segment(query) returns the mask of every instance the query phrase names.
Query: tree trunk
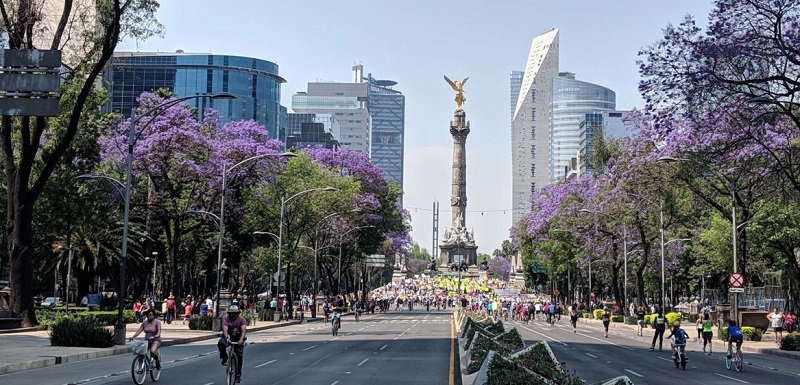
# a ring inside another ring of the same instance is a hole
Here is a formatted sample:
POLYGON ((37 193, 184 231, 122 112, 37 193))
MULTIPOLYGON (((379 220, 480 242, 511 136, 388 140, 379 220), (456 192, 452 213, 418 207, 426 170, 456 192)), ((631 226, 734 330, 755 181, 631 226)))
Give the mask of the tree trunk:
POLYGON ((19 190, 26 190, 25 183, 9 183, 9 187, 14 186, 15 188, 9 188, 9 195, 16 195, 14 199, 9 200, 7 225, 10 249, 9 256, 11 270, 10 271, 10 304, 12 312, 22 317, 22 327, 32 327, 38 324, 35 313, 33 291, 33 275, 32 260, 34 255, 32 220, 32 214, 33 204, 24 197, 25 193, 19 190))

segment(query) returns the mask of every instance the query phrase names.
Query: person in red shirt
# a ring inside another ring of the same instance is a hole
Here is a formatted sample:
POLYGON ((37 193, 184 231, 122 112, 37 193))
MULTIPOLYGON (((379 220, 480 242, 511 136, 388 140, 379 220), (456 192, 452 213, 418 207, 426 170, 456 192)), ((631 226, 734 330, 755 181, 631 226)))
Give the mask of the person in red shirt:
POLYGON ((138 300, 134 303, 133 307, 134 315, 135 319, 133 320, 137 323, 140 323, 142 320, 142 316, 141 312, 142 308, 142 304, 140 300, 138 300))
POLYGON ((185 301, 184 311, 184 315, 183 324, 185 325, 187 321, 191 318, 192 312, 192 306, 191 301, 187 301, 186 303, 185 301))
POLYGON ((172 320, 174 320, 176 315, 176 304, 173 295, 170 295, 167 300, 166 302, 167 312, 166 320, 167 324, 171 324, 172 320))

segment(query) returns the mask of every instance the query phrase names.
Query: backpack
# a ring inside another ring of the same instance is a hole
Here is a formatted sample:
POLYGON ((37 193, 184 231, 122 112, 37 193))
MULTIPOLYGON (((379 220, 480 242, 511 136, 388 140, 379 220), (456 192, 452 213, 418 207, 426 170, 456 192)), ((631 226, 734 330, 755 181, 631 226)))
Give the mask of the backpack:
POLYGON ((687 338, 686 332, 682 329, 678 329, 674 334, 675 340, 675 344, 677 344, 681 345, 686 344, 686 336, 687 338))

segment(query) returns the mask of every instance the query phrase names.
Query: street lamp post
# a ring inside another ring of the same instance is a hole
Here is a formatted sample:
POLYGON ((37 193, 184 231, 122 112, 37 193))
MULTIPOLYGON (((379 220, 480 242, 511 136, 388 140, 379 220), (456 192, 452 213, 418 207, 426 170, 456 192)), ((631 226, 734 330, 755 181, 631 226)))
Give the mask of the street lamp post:
POLYGON ((337 276, 337 290, 341 295, 341 275, 342 271, 341 267, 342 247, 342 239, 348 234, 352 232, 360 229, 376 227, 372 225, 367 225, 365 226, 359 226, 351 229, 341 234, 339 238, 339 250, 337 276))
MULTIPOLYGON (((71 279, 71 265, 73 248, 71 244, 66 248, 68 251, 68 267, 66 279, 66 286, 65 284, 66 289, 64 301, 65 305, 65 310, 68 315, 69 307, 69 295, 71 279)), ((63 250, 65 249, 63 246, 59 246, 59 249, 63 250)))
POLYGON ((152 258, 150 257, 145 258, 146 262, 147 261, 153 260, 154 262, 152 282, 152 291, 151 295, 154 299, 155 300, 156 289, 157 261, 158 252, 152 252, 152 258))
MULTIPOLYGON (((316 188, 312 188, 301 191, 287 198, 281 197, 281 201, 279 222, 278 243, 278 263, 277 268, 279 280, 281 275, 282 244, 283 226, 286 204, 296 197, 313 192, 320 191, 336 191, 336 188, 328 186, 329 187, 316 188)), ((277 293, 276 297, 280 298, 280 283, 278 281, 277 293)), ((287 298, 287 303, 291 306, 290 298, 287 298)), ((288 276, 287 281, 288 283, 288 276)))
POLYGON ((214 331, 218 329, 217 322, 221 325, 221 319, 219 315, 219 306, 221 291, 221 271, 220 267, 222 262, 224 231, 225 192, 227 187, 227 174, 231 172, 238 167, 249 162, 259 159, 269 157, 281 157, 288 158, 298 156, 290 152, 280 153, 281 154, 273 153, 263 154, 252 156, 241 161, 228 168, 223 166, 222 175, 220 212, 219 216, 215 216, 219 223, 218 251, 217 272, 217 290, 214 313, 215 317, 214 331))
POLYGON ((133 151, 139 136, 147 126, 153 122, 156 117, 166 112, 171 107, 187 100, 204 98, 217 99, 235 99, 234 95, 227 93, 218 94, 205 94, 188 96, 167 101, 151 108, 137 117, 135 107, 131 109, 130 123, 128 132, 125 175, 126 179, 124 184, 109 177, 85 175, 80 177, 93 178, 102 178, 116 181, 119 185, 123 185, 124 206, 123 219, 123 233, 120 268, 120 279, 118 291, 118 307, 117 322, 114 329, 115 342, 120 345, 125 343, 126 325, 123 320, 123 312, 126 296, 126 280, 127 248, 129 229, 130 200, 131 195, 133 151), (141 128, 138 135, 135 131, 138 121, 152 114, 150 118, 141 128))

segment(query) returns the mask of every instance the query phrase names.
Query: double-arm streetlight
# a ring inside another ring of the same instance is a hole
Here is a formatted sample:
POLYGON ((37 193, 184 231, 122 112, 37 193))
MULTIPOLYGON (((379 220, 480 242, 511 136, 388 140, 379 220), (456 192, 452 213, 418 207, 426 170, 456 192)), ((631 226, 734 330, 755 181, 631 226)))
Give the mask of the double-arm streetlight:
POLYGON ((220 210, 219 216, 215 216, 219 223, 218 255, 217 268, 217 297, 215 303, 215 318, 220 320, 219 306, 221 291, 221 271, 223 248, 224 230, 225 197, 227 186, 227 175, 238 167, 256 160, 268 157, 276 157, 291 158, 298 155, 289 151, 282 153, 269 153, 252 156, 241 161, 229 167, 222 166, 222 176, 220 210))
POLYGON ((371 228, 376 227, 373 225, 367 225, 363 226, 358 226, 346 231, 340 235, 339 240, 339 253, 338 260, 337 289, 341 295, 341 280, 342 270, 341 266, 342 250, 342 242, 344 237, 348 234, 357 230, 367 228, 371 228))
MULTIPOLYGON (((738 230, 739 228, 736 223, 736 191, 732 182, 730 186, 731 203, 732 237, 733 272, 738 273, 737 260, 737 242, 738 230)), ((662 156, 657 159, 657 162, 664 163, 689 162, 691 163, 700 164, 697 161, 686 158, 680 158, 669 156, 662 156)), ((732 292, 732 298, 731 315, 734 320, 738 320, 738 293, 732 292)), ((711 171, 724 183, 729 181, 725 175, 713 169, 707 168, 711 171)), ((760 98, 754 98, 753 101, 760 98)), ((758 101, 763 102, 763 100, 758 101)))
MULTIPOLYGON (((277 264, 278 277, 280 278, 282 270, 281 271, 282 248, 282 241, 284 217, 286 209, 286 204, 297 197, 314 192, 321 191, 337 191, 338 189, 328 186, 329 187, 313 188, 307 189, 294 194, 288 198, 281 197, 281 202, 279 223, 278 242, 278 266, 277 264)), ((277 292, 276 297, 280 298, 280 282, 278 282, 277 292)))
MULTIPOLYGON (((123 312, 126 295, 126 288, 125 281, 127 257, 127 246, 129 227, 129 220, 133 154, 134 147, 139 137, 146 127, 154 121, 156 117, 164 113, 171 107, 188 100, 205 98, 216 99, 236 99, 234 95, 227 93, 205 94, 188 96, 169 100, 159 104, 147 110, 137 117, 135 107, 131 109, 130 122, 127 141, 126 168, 126 177, 124 185, 123 237, 122 242, 120 276, 120 281, 118 291, 118 306, 117 323, 115 327, 115 339, 117 344, 125 344, 126 325, 123 321, 123 312), (136 127, 140 120, 150 115, 149 120, 143 124, 138 133, 136 133, 136 127)), ((110 177, 91 175, 78 176, 92 179, 99 178, 116 181, 120 186, 122 183, 110 177)))

